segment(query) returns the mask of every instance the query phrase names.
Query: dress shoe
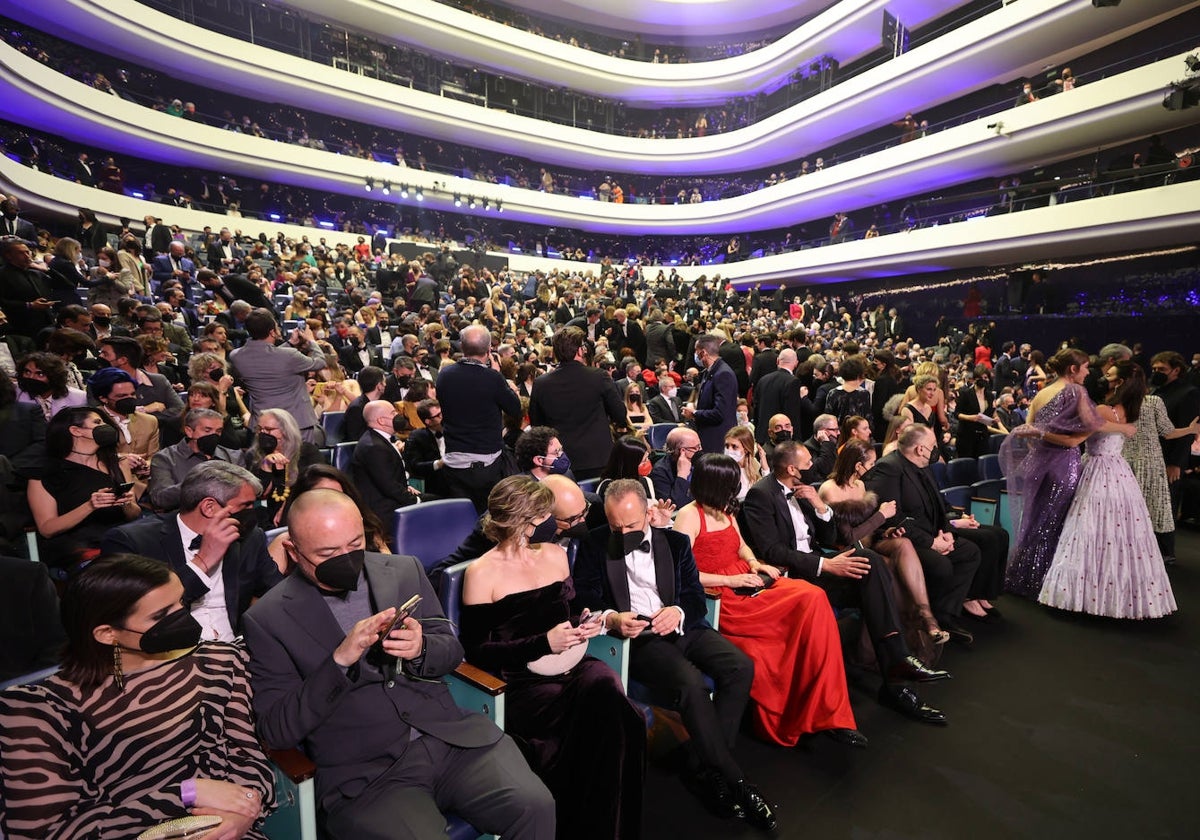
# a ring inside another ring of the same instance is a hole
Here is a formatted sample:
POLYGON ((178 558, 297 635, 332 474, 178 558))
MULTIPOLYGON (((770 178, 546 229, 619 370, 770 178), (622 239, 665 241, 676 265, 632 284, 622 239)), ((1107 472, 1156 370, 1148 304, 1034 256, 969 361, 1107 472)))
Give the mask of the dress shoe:
POLYGON ((953 678, 947 670, 936 670, 928 668, 920 659, 912 655, 909 655, 899 661, 889 669, 887 676, 889 682, 906 680, 920 682, 930 682, 953 678))
POLYGON ((744 814, 746 822, 756 828, 765 832, 773 832, 777 827, 777 819, 771 806, 762 796, 757 788, 743 780, 734 783, 735 794, 744 814))
POLYGON ((821 730, 821 734, 840 744, 857 748, 864 749, 868 746, 868 740, 866 736, 856 729, 844 728, 833 728, 831 729, 821 730))
POLYGON ((990 619, 1002 621, 1005 618, 998 608, 994 607, 985 608, 990 619))
POLYGON ((881 704, 917 721, 934 725, 946 726, 948 722, 945 714, 941 711, 925 705, 914 691, 908 687, 883 685, 880 690, 878 698, 881 704))
POLYGON ((943 621, 941 626, 943 630, 947 631, 950 635, 950 642, 962 645, 969 648, 973 646, 974 642, 974 635, 968 631, 956 622, 951 622, 943 621))
POLYGON ((738 796, 731 784, 716 769, 705 769, 685 776, 685 786, 716 816, 723 819, 736 818, 740 819, 746 816, 738 796))

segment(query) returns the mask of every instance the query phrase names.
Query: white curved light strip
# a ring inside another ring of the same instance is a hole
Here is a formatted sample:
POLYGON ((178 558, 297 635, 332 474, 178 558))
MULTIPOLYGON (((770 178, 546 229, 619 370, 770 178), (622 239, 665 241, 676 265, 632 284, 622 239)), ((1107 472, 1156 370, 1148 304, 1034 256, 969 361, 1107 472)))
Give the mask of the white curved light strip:
POLYGON ((897 104, 931 106, 981 86, 1001 82, 1122 36, 1128 27, 1112 28, 1125 19, 1104 13, 1136 5, 1143 14, 1133 16, 1144 24, 1200 4, 1200 0, 1141 0, 1111 9, 1094 9, 1088 0, 1022 0, 780 113, 735 132, 692 139, 652 140, 608 135, 486 109, 326 67, 200 29, 126 0, 48 0, 16 7, 15 0, 0 0, 0 9, 49 31, 67 30, 84 40, 176 76, 205 81, 210 87, 266 101, 286 103, 387 128, 582 169, 697 176, 749 170, 792 161, 900 117, 897 104))
POLYGON ((367 178, 425 188, 427 208, 455 212, 452 194, 503 201, 506 219, 626 235, 665 234, 724 234, 780 228, 991 176, 998 176, 1077 155, 1080 149, 1111 145, 1196 122, 1200 109, 1170 112, 1161 107, 1162 92, 1183 66, 1183 54, 1081 88, 755 192, 723 200, 681 205, 655 205, 603 203, 418 171, 198 125, 105 94, 67 78, 4 43, 0 45, 0 76, 10 89, 0 101, 0 116, 86 143, 173 165, 194 167, 336 193, 359 196, 367 178))
MULTIPOLYGON (((720 274, 741 287, 762 283, 769 285, 811 285, 957 269, 1135 250, 1194 242, 1197 210, 1200 205, 1200 182, 1195 181, 1091 200, 1083 204, 1071 203, 950 225, 740 262, 727 266, 677 267, 684 280, 720 274)), ((302 235, 350 244, 355 235, 167 207, 79 185, 20 165, 0 155, 0 192, 18 196, 27 212, 73 217, 78 207, 88 207, 110 224, 120 217, 141 218, 148 213, 162 216, 165 222, 198 232, 205 226, 238 228, 250 235, 280 231, 298 240, 302 235)), ((518 270, 597 270, 599 265, 540 259, 499 252, 518 270)), ((658 266, 646 267, 652 277, 658 266)))
POLYGON ((648 34, 734 37, 739 34, 753 33, 793 22, 807 16, 827 4, 828 0, 760 0, 751 4, 741 0, 609 0, 603 4, 590 0, 504 0, 504 5, 524 10, 535 17, 540 14, 578 22, 582 25, 648 34))

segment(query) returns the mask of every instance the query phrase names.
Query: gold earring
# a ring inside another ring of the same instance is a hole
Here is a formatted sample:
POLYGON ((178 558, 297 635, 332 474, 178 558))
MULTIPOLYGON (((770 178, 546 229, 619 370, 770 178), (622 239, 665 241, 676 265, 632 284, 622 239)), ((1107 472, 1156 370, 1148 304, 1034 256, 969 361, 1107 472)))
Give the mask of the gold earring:
POLYGON ((113 670, 114 680, 119 690, 123 691, 124 685, 120 647, 114 644, 113 647, 113 670))

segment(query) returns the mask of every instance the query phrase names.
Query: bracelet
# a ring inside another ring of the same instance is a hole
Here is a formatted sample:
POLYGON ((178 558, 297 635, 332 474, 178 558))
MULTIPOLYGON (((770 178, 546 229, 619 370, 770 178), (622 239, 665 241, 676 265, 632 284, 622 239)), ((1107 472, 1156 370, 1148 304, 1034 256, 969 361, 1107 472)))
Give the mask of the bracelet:
POLYGON ((197 799, 196 782, 196 778, 189 778, 180 783, 180 795, 184 809, 190 809, 194 807, 197 799))

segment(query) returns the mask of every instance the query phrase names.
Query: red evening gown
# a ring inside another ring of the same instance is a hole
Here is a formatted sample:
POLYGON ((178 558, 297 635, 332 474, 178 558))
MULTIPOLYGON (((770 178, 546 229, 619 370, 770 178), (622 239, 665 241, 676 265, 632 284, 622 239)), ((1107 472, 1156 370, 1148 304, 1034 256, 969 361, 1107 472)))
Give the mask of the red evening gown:
MULTIPOLYGON (((825 592, 809 582, 784 577, 755 595, 739 596, 727 587, 721 587, 719 631, 754 660, 755 670, 751 693, 755 731, 760 738, 785 746, 794 746, 803 734, 830 729, 857 729, 848 694, 840 638, 835 618, 825 592)), ((692 548, 701 573, 728 575, 749 573, 748 563, 737 555, 741 537, 732 526, 709 532, 702 513, 699 533, 692 548)))

